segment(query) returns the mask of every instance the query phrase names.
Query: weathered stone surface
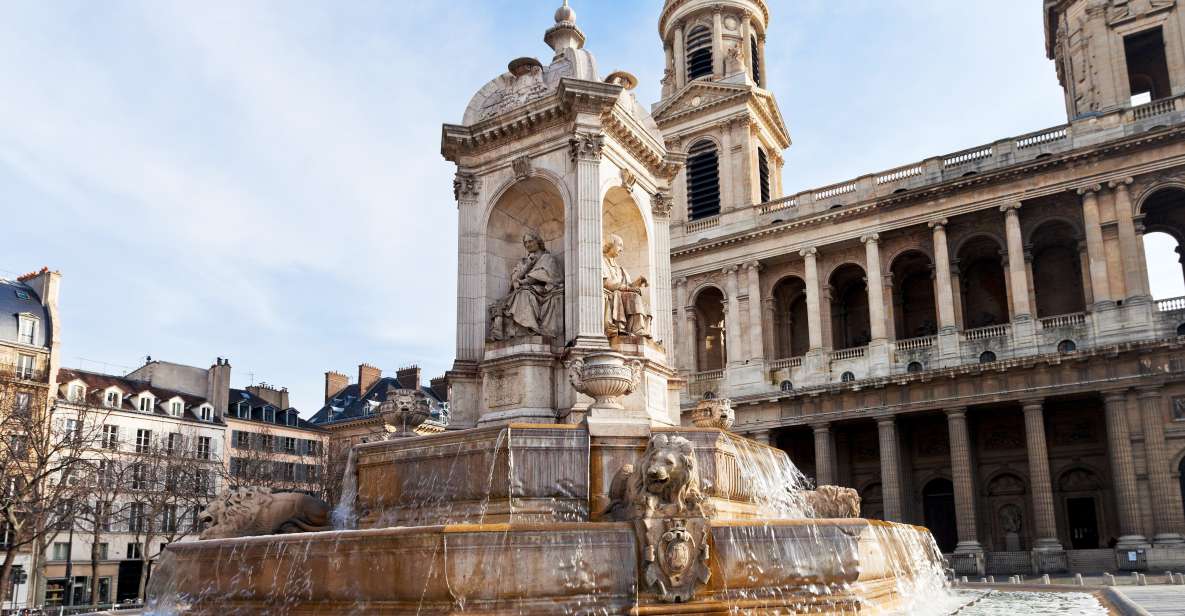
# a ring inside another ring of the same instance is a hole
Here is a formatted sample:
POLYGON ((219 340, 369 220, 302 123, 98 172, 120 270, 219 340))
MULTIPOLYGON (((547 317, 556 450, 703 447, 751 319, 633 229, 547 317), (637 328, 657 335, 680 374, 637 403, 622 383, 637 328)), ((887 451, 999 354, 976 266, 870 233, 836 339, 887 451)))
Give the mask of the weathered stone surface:
POLYGON ((828 485, 824 485, 806 493, 806 500, 817 518, 860 518, 860 498, 858 492, 854 489, 828 485))
POLYGON ((305 494, 278 492, 262 488, 240 488, 224 493, 216 498, 200 515, 200 519, 206 526, 199 537, 204 540, 292 533, 318 532, 330 529, 330 506, 323 501, 305 494))

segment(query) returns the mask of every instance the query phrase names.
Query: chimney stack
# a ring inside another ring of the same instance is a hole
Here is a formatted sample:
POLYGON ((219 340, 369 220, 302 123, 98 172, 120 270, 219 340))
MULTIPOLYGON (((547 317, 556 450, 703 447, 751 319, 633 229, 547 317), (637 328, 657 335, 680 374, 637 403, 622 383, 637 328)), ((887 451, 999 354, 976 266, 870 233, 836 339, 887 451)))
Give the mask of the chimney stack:
POLYGON ((249 392, 282 410, 286 410, 290 408, 289 399, 289 394, 287 388, 278 388, 270 386, 265 383, 260 383, 262 384, 249 386, 245 389, 249 392))
POLYGON ((365 363, 361 363, 358 368, 359 397, 362 398, 370 388, 382 378, 382 373, 381 369, 365 363))
POLYGON ((430 380, 430 387, 437 398, 444 402, 448 402, 449 394, 449 386, 447 376, 442 376, 430 380))
POLYGON ((419 390, 421 382, 421 369, 417 366, 413 365, 405 368, 399 369, 396 373, 396 379, 401 389, 412 390, 419 390))
POLYGON ((333 371, 325 372, 325 402, 327 403, 349 385, 349 377, 345 374, 333 371))
POLYGON ((215 363, 207 372, 207 399, 214 407, 215 416, 220 417, 227 412, 229 404, 229 393, 232 370, 229 359, 217 358, 215 363))

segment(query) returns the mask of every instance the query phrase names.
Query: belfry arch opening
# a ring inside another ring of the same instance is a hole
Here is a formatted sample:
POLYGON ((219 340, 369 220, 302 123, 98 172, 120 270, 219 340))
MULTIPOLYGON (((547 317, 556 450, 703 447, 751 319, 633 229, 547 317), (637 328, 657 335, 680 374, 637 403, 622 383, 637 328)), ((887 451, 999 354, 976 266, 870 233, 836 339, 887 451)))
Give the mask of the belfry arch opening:
POLYGON ((1159 189, 1148 196, 1143 202, 1140 213, 1143 217, 1145 264, 1151 295, 1158 300, 1185 296, 1185 190, 1174 186, 1159 189))
POLYGON ((1008 323, 1010 318, 1007 287, 1000 245, 995 239, 985 236, 980 236, 966 242, 958 251, 958 263, 962 310, 964 329, 972 329, 1008 323))
POLYGON ((773 291, 776 351, 778 358, 803 357, 809 349, 809 328, 805 282, 796 277, 787 277, 778 282, 773 291))
POLYGON ((1170 75, 1167 63, 1163 30, 1159 27, 1155 27, 1124 37, 1124 49, 1132 104, 1135 105, 1165 98, 1171 95, 1170 75))
POLYGON ((702 77, 711 76, 713 72, 712 31, 706 26, 700 25, 690 30, 687 35, 686 42, 687 73, 689 81, 702 77))
POLYGON ((937 331, 937 322, 932 260, 925 254, 918 251, 910 251, 896 257, 891 265, 893 302, 896 337, 900 340, 935 335, 937 331))
POLYGON ((693 305, 696 313, 696 347, 697 369, 702 372, 723 369, 726 363, 726 349, 724 299, 723 293, 715 287, 708 287, 697 294, 693 305))
POLYGON ((1085 298, 1082 261, 1085 255, 1076 230, 1067 223, 1060 221, 1050 221, 1037 227, 1032 236, 1032 269, 1038 317, 1046 317, 1085 312, 1085 298))
POLYGON ((719 215, 721 208, 721 197, 719 173, 719 154, 715 143, 705 139, 694 144, 689 148, 686 169, 689 220, 696 220, 719 215))
POLYGON ((871 340, 869 306, 865 272, 860 266, 853 264, 845 264, 836 269, 830 276, 832 341, 833 348, 838 350, 866 346, 871 340))

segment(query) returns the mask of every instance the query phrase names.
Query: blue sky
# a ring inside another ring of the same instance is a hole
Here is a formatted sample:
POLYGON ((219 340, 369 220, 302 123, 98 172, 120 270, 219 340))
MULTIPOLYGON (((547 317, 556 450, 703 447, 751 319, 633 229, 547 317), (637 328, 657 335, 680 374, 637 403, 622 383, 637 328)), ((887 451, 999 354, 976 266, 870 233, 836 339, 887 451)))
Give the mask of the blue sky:
MULTIPOLYGON (((117 371, 137 366, 145 356, 206 366, 219 356, 231 358, 236 387, 263 381, 288 387, 298 408, 308 414, 320 405, 324 370, 355 373, 358 362, 370 362, 389 370, 417 362, 433 377, 450 366, 454 341, 456 222, 450 167, 439 155, 441 123, 459 121, 470 96, 517 56, 550 57, 541 39, 560 0, 452 0, 448 2, 256 0, 250 1, 5 1, 0 40, 0 193, 7 233, 0 247, 0 276, 11 277, 45 265, 62 271, 63 365, 117 371)), ((1029 0, 772 0, 766 67, 795 142, 787 155, 785 187, 793 192, 1064 122, 1064 106, 1052 64, 1044 57, 1040 6, 1029 0)), ((637 74, 643 102, 655 102, 664 61, 656 30, 659 0, 573 0, 602 74, 620 68, 637 74)), ((1152 276, 1180 286, 1180 273, 1152 276)))

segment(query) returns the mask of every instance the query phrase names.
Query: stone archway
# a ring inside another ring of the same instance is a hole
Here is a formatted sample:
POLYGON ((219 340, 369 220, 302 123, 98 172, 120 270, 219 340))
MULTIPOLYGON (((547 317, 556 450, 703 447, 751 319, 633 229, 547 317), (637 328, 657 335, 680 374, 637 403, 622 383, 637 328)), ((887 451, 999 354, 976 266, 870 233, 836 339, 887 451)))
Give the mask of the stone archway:
POLYGON ((789 276, 779 281, 773 290, 774 308, 774 321, 777 358, 781 359, 804 356, 809 349, 809 329, 805 282, 798 277, 789 276))
POLYGON ((1185 295, 1185 287, 1179 281, 1185 279, 1185 189, 1173 185, 1155 189, 1143 199, 1139 213, 1143 215, 1145 258, 1144 264, 1149 283, 1153 285, 1150 291, 1158 300, 1185 295), (1171 281, 1173 272, 1176 279, 1171 281))
POLYGON ((857 265, 849 263, 838 267, 832 274, 829 281, 832 290, 831 303, 832 345, 837 350, 866 346, 871 340, 869 301, 865 270, 857 265))
POLYGON ((1067 470, 1060 477, 1057 484, 1061 499, 1066 521, 1066 529, 1069 534, 1067 548, 1072 549, 1098 549, 1106 546, 1106 539, 1103 535, 1103 518, 1102 481, 1093 470, 1078 467, 1067 470))

